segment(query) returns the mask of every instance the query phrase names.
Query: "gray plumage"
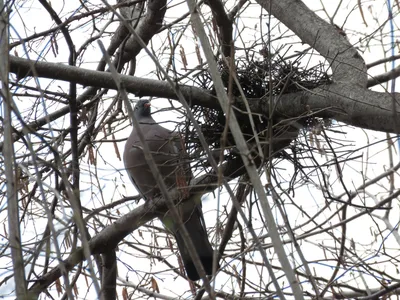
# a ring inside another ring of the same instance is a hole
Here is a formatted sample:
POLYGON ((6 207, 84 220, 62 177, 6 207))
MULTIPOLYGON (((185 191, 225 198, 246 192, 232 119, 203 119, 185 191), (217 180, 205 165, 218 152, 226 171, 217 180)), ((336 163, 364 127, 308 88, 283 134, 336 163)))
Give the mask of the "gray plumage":
MULTIPOLYGON (((155 122, 151 115, 150 103, 146 100, 141 100, 136 105, 133 113, 140 124, 140 128, 144 136, 154 160, 156 164, 168 190, 178 188, 182 198, 188 197, 187 192, 184 187, 188 185, 191 177, 190 164, 184 161, 184 152, 180 137, 155 122)), ((156 181, 146 161, 136 128, 134 128, 126 143, 123 157, 125 166, 133 184, 145 200, 149 200, 153 199, 161 194, 156 181)), ((207 275, 212 274, 213 250, 209 242, 204 221, 201 205, 201 195, 190 195, 190 199, 178 205, 178 210, 188 232, 196 249, 207 275)), ((168 212, 160 217, 160 219, 166 228, 175 236, 177 243, 188 277, 194 281, 200 279, 177 225, 168 212)))

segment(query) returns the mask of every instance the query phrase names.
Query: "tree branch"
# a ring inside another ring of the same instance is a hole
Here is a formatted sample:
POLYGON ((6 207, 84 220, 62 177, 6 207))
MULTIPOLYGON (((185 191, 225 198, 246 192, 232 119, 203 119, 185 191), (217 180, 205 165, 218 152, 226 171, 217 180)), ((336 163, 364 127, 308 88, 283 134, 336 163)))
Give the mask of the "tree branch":
MULTIPOLYGON (((117 87, 110 73, 91 70, 59 64, 53 63, 33 61, 13 56, 10 56, 10 72, 17 74, 18 79, 33 75, 31 68, 34 68, 36 74, 41 77, 67 81, 73 81, 82 85, 108 89, 112 89, 117 90, 117 87)), ((145 96, 150 96, 166 98, 177 99, 177 97, 171 86, 167 82, 126 75, 119 75, 124 86, 128 92, 140 97, 145 96)), ((199 88, 188 86, 180 86, 181 90, 185 97, 191 100, 193 104, 211 108, 217 108, 219 107, 211 93, 199 88)))
POLYGON ((219 29, 220 40, 222 53, 226 57, 230 57, 231 55, 232 29, 233 31, 232 24, 232 20, 228 16, 225 11, 224 5, 221 0, 208 0, 203 2, 210 7, 213 15, 214 20, 217 25, 219 29))
POLYGON ((400 76, 400 68, 399 66, 387 72, 374 76, 373 77, 368 79, 367 87, 371 87, 383 83, 387 82, 400 76))
MULTIPOLYGON (((115 250, 120 241, 137 229, 149 221, 157 217, 161 212, 167 212, 167 205, 165 199, 160 198, 149 201, 133 210, 120 218, 112 224, 103 229, 100 233, 93 237, 89 242, 89 247, 92 255, 97 254, 108 253, 115 250)), ((60 265, 54 268, 49 272, 40 277, 28 290, 34 295, 38 295, 62 275, 61 270, 70 271, 78 264, 86 259, 81 248, 79 248, 74 252, 60 265)), ((217 188, 218 176, 214 171, 210 174, 204 175, 191 181, 191 193, 204 192, 209 192, 217 188)), ((242 168, 243 164, 240 158, 225 163, 221 166, 224 177, 229 178, 240 176, 245 173, 245 168, 242 168)))
POLYGON ((102 264, 103 268, 102 273, 102 278, 101 282, 102 286, 101 293, 101 300, 112 300, 116 299, 116 288, 117 268, 116 249, 111 249, 102 255, 102 264))
MULTIPOLYGON (((150 40, 160 29, 163 21, 167 6, 166 0, 148 0, 147 11, 146 16, 141 20, 136 29, 135 29, 137 33, 146 44, 147 45, 150 40)), ((130 60, 135 58, 139 53, 142 49, 142 47, 135 38, 131 36, 121 51, 117 53, 115 61, 121 66, 130 60)))
POLYGON ((340 34, 336 28, 325 21, 307 7, 302 1, 282 0, 256 0, 256 2, 290 29, 304 42, 311 46, 330 62, 333 74, 333 80, 336 82, 348 83, 361 86, 366 88, 367 80, 366 66, 362 57, 344 36, 340 34))
POLYGON ((2 123, 5 147, 2 154, 4 161, 4 174, 7 204, 8 231, 9 233, 8 240, 11 254, 13 275, 15 284, 15 295, 20 299, 28 299, 27 284, 25 274, 23 253, 22 250, 22 241, 20 227, 18 180, 16 159, 14 149, 14 145, 12 121, 12 113, 14 106, 9 87, 9 62, 8 58, 9 20, 10 8, 7 4, 0 0, 0 55, 2 58, 0 61, 0 98, 2 102, 2 115, 4 119, 2 123))
MULTIPOLYGON (((395 126, 392 100, 400 102, 400 93, 393 94, 371 91, 353 84, 340 83, 328 85, 309 91, 286 94, 282 95, 277 102, 277 113, 293 118, 304 116, 307 114, 325 118, 332 118, 338 121, 361 128, 387 132, 400 133, 398 128, 395 126)), ((264 114, 269 111, 268 99, 264 99, 261 103, 250 102, 256 106, 261 106, 264 114)), ((400 108, 397 109, 396 117, 400 119, 400 108)))
MULTIPOLYGON (((284 94, 274 99, 277 106, 277 113, 286 118, 296 118, 312 114, 319 117, 330 118, 355 126, 378 131, 400 133, 395 127, 393 120, 392 101, 400 102, 400 93, 389 94, 371 91, 353 84, 353 83, 335 83, 311 90, 296 93, 284 94)), ((117 89, 110 73, 90 70, 59 64, 44 62, 35 62, 26 59, 10 56, 10 72, 17 74, 18 79, 32 75, 31 68, 34 68, 36 74, 41 77, 67 81, 73 81, 86 86, 102 87, 108 89, 117 89)), ((127 91, 138 96, 150 96, 179 100, 173 89, 167 82, 125 75, 119 75, 127 91)), ((216 109, 220 107, 211 92, 196 87, 185 85, 180 85, 180 90, 192 105, 197 105, 216 109)), ((253 113, 269 114, 269 108, 268 99, 248 99, 253 113)), ((400 108, 397 112, 397 117, 400 118, 400 108)), ((238 107, 243 101, 237 101, 238 107)))

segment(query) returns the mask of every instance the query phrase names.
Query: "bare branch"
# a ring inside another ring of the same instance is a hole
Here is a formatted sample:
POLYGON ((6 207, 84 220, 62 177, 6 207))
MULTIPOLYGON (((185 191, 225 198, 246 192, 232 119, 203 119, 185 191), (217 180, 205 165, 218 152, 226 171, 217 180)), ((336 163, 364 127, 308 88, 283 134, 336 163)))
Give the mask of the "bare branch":
POLYGON ((205 1, 205 3, 211 8, 214 20, 217 25, 219 30, 222 52, 225 57, 230 57, 231 55, 232 31, 233 30, 232 25, 232 20, 228 16, 225 11, 224 5, 221 0, 212 0, 210 1, 205 1))
MULTIPOLYGON (((74 81, 85 86, 102 87, 108 89, 117 89, 116 85, 112 78, 111 74, 107 72, 102 72, 52 63, 42 62, 36 62, 12 56, 10 56, 10 71, 16 74, 20 78, 31 75, 31 67, 35 70, 40 77, 57 79, 67 81, 74 81)), ((138 96, 150 96, 177 99, 176 94, 167 82, 131 76, 125 75, 118 75, 127 91, 138 96)), ((196 87, 188 86, 183 86, 181 90, 185 97, 190 100, 192 104, 213 108, 217 108, 218 104, 215 102, 215 98, 208 92, 196 87)))
MULTIPOLYGON (((147 0, 147 12, 144 18, 140 22, 135 30, 137 33, 146 44, 147 45, 151 38, 161 29, 164 17, 166 10, 167 0, 147 0)), ((131 36, 120 52, 116 54, 115 62, 117 62, 120 68, 127 62, 135 58, 139 53, 142 49, 142 47, 135 37, 131 36)))
MULTIPOLYGON (((368 129, 398 133, 393 123, 392 100, 400 101, 400 93, 392 95, 372 91, 349 84, 342 83, 328 85, 314 90, 288 94, 284 94, 277 98, 277 113, 285 117, 294 118, 309 115, 311 111, 314 116, 333 118, 348 124, 368 129)), ((103 87, 109 89, 117 89, 110 73, 108 73, 45 62, 34 62, 21 58, 10 56, 10 71, 14 73, 19 77, 24 77, 31 74, 31 67, 34 67, 36 73, 41 77, 68 81, 72 80, 80 84, 87 86, 103 87)), ((173 89, 167 82, 124 75, 119 75, 127 91, 138 96, 150 96, 174 99, 179 100, 173 89)), ((186 99, 190 99, 191 104, 212 108, 219 107, 213 95, 207 91, 196 87, 181 85, 180 89, 186 99)), ((269 107, 267 99, 248 99, 253 112, 268 115, 269 107)), ((400 119, 400 108, 397 115, 400 119)))
POLYGON ((390 81, 390 80, 398 78, 400 75, 400 66, 397 67, 389 71, 382 74, 376 75, 371 78, 368 79, 367 87, 371 87, 390 81))
POLYGON ((102 282, 101 297, 102 300, 112 300, 116 299, 116 287, 117 269, 117 265, 115 249, 111 249, 102 255, 102 277, 101 284, 102 282))
POLYGON ((15 161, 13 134, 12 119, 13 103, 9 89, 9 82, 8 78, 9 74, 8 46, 9 34, 8 30, 9 22, 9 9, 3 0, 0 0, 0 57, 3 57, 0 61, 0 80, 1 86, 0 94, 3 105, 4 121, 3 119, 4 140, 5 146, 3 150, 6 186, 7 201, 8 223, 9 237, 8 237, 13 266, 15 289, 17 298, 22 299, 28 299, 27 284, 25 277, 24 260, 22 253, 22 242, 20 230, 19 199, 18 200, 17 167, 15 161))
MULTIPOLYGON (((148 202, 136 208, 120 218, 110 225, 105 228, 98 234, 89 241, 89 247, 92 255, 106 253, 115 249, 122 240, 128 235, 149 221, 155 218, 161 213, 167 211, 167 204, 165 200, 161 199, 154 199, 154 201, 148 202)), ((58 278, 62 276, 61 270, 64 268, 68 271, 72 270, 76 265, 85 260, 82 248, 79 248, 74 252, 62 263, 62 267, 58 266, 38 279, 29 289, 34 295, 38 295, 43 291, 58 278)), ((211 173, 195 179, 191 184, 191 188, 190 193, 195 193, 200 192, 211 191, 217 187, 218 177, 216 173, 211 173)), ((229 178, 233 175, 240 176, 246 169, 239 167, 243 165, 240 159, 229 162, 221 166, 223 176, 229 178)), ((126 203, 123 199, 122 203, 126 203)))
POLYGON ((281 0, 283 1, 265 0, 256 1, 266 10, 283 23, 299 37, 304 42, 310 45, 329 61, 331 64, 333 74, 333 78, 336 83, 347 83, 363 87, 367 85, 367 76, 365 63, 361 56, 345 37, 339 33, 337 29, 323 20, 313 12, 301 1, 281 0), (290 11, 294 13, 287 13, 290 11))

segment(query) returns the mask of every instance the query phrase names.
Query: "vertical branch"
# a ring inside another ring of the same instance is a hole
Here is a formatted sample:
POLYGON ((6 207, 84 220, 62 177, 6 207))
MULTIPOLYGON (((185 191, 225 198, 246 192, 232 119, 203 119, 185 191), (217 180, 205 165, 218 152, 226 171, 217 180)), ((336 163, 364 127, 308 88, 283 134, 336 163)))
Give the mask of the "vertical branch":
MULTIPOLYGON (((266 196, 265 191, 251 157, 247 144, 234 113, 231 113, 230 119, 228 120, 229 126, 249 177, 259 198, 264 215, 265 215, 266 223, 269 233, 280 262, 291 287, 295 299, 304 299, 300 285, 290 264, 288 259, 282 242, 269 204, 266 196)), ((194 0, 186 0, 191 14, 191 19, 199 37, 203 50, 209 64, 210 72, 214 83, 218 101, 226 116, 228 111, 232 109, 229 105, 229 100, 224 88, 221 78, 217 70, 217 67, 212 50, 200 18, 200 13, 194 0)), ((279 284, 275 280, 274 284, 278 295, 282 299, 286 299, 280 288, 279 284)), ((265 263, 268 261, 265 251, 259 244, 258 247, 265 263)), ((272 277, 273 272, 271 268, 267 266, 272 277)))
MULTIPOLYGON (((82 215, 80 199, 80 195, 79 180, 80 176, 79 169, 78 137, 78 117, 77 119, 78 108, 76 96, 76 84, 74 81, 70 81, 69 101, 70 111, 70 128, 71 148, 72 160, 71 164, 72 174, 72 184, 74 197, 70 201, 77 201, 76 206, 77 204, 78 211, 75 211, 75 216, 82 219, 82 215)), ((71 37, 67 28, 62 26, 60 30, 61 30, 65 38, 70 54, 68 62, 70 66, 75 66, 76 54, 75 47, 71 37)), ((57 14, 46 0, 38 0, 48 12, 57 25, 61 26, 62 22, 57 14)))
POLYGON ((15 160, 13 144, 12 127, 11 113, 12 109, 11 99, 8 86, 8 72, 9 68, 8 53, 8 41, 9 37, 8 30, 8 10, 3 0, 0 0, 0 57, 2 58, 0 61, 1 96, 3 103, 3 107, 4 121, 3 125, 4 135, 4 143, 3 152, 5 169, 7 202, 8 206, 9 243, 11 250, 16 294, 18 299, 27 299, 27 287, 25 277, 19 222, 18 195, 17 191, 16 172, 15 160))
MULTIPOLYGON (((73 190, 68 192, 68 180, 65 176, 66 191, 69 193, 71 206, 74 212, 74 217, 76 224, 76 228, 80 230, 82 244, 85 251, 91 276, 93 280, 94 286, 98 295, 100 294, 100 289, 90 256, 90 250, 88 246, 88 241, 90 238, 82 213, 82 208, 80 198, 80 176, 78 142, 78 108, 76 86, 76 81, 70 81, 69 99, 70 117, 70 127, 71 149, 72 159, 71 163, 72 177, 72 185, 69 187, 73 190)), ((76 60, 76 55, 75 46, 68 30, 66 27, 61 27, 60 29, 63 34, 70 53, 68 62, 70 66, 75 66, 76 60)), ((49 3, 45 0, 39 0, 39 1, 50 15, 57 25, 61 25, 62 21, 49 3)), ((67 284, 67 290, 71 299, 72 295, 69 284, 67 284)), ((75 242, 73 246, 74 248, 76 246, 75 242)))
POLYGON ((218 26, 219 32, 219 37, 221 45, 221 49, 224 56, 227 57, 234 54, 234 47, 232 39, 232 24, 233 22, 226 13, 223 2, 219 0, 211 0, 213 1, 206 0, 205 3, 207 5, 211 8, 214 20, 218 26))
POLYGON ((101 280, 102 286, 101 295, 101 299, 108 300, 116 300, 116 286, 117 272, 116 249, 111 249, 102 255, 102 263, 103 267, 101 280))

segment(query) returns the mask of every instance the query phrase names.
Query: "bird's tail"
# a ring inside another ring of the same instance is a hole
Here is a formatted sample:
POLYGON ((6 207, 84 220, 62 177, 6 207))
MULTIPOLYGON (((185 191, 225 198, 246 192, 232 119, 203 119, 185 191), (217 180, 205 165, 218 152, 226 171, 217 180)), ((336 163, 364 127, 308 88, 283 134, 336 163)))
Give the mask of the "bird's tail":
MULTIPOLYGON (((182 220, 197 252, 204 269, 207 275, 211 275, 213 267, 213 250, 208 238, 200 201, 193 201, 191 199, 178 206, 182 220)), ((188 277, 193 281, 199 280, 200 277, 193 262, 192 258, 184 242, 183 236, 176 223, 167 221, 168 218, 163 218, 163 222, 166 227, 171 230, 175 237, 186 271, 188 277)))
MULTIPOLYGON (((199 258, 207 275, 212 275, 213 257, 213 250, 208 238, 201 208, 198 204, 195 206, 192 212, 183 214, 182 220, 188 233, 192 240, 194 247, 197 251, 199 258)), ((177 243, 186 271, 188 277, 193 281, 199 280, 200 277, 193 262, 192 258, 185 244, 182 234, 179 229, 175 232, 175 236, 177 243)))

